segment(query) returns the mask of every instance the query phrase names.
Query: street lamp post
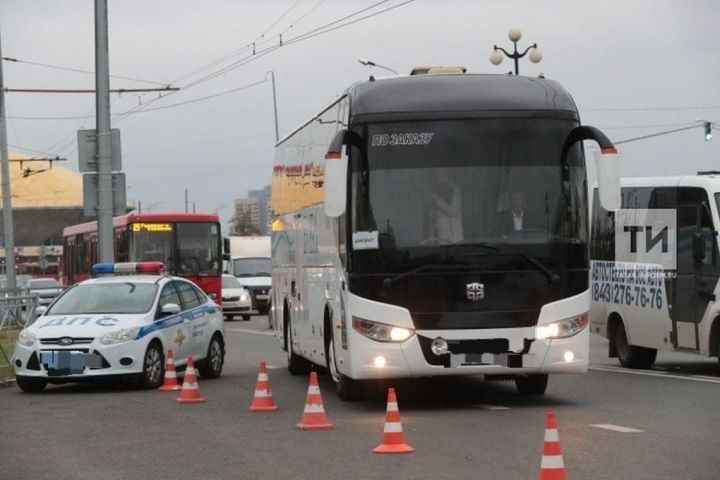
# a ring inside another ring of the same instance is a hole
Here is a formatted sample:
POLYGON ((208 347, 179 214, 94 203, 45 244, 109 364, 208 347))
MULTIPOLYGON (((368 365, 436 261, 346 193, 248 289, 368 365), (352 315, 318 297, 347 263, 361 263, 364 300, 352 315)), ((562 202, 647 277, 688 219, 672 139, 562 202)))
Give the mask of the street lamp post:
POLYGON ((366 58, 361 58, 357 61, 363 65, 368 66, 375 67, 387 70, 395 74, 395 75, 399 75, 397 71, 389 67, 378 64, 366 58))
POLYGON ((272 84, 273 102, 274 115, 276 144, 279 140, 279 129, 278 124, 277 103, 276 94, 275 75, 273 70, 266 72, 266 79, 268 74, 270 75, 272 84))
POLYGON ((520 53, 517 48, 517 42, 521 39, 522 35, 520 29, 511 29, 508 34, 509 39, 513 42, 514 48, 513 53, 510 53, 501 47, 494 45, 494 50, 490 57, 491 64, 497 65, 501 64, 503 60, 503 54, 509 58, 514 59, 515 71, 515 75, 519 75, 519 59, 523 57, 530 52, 528 59, 534 63, 539 63, 542 59, 542 54, 535 43, 528 47, 524 52, 520 53))

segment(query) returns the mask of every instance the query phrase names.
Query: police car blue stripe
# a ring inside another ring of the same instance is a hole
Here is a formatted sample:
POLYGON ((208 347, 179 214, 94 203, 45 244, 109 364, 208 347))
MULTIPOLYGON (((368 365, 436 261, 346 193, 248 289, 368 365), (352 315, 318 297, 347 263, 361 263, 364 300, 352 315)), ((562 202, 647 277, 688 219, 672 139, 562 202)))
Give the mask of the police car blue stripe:
POLYGON ((141 327, 135 340, 137 340, 151 333, 173 327, 184 322, 187 318, 191 321, 202 318, 206 315, 216 312, 216 308, 206 304, 178 314, 170 316, 162 320, 154 322, 151 324, 141 327))

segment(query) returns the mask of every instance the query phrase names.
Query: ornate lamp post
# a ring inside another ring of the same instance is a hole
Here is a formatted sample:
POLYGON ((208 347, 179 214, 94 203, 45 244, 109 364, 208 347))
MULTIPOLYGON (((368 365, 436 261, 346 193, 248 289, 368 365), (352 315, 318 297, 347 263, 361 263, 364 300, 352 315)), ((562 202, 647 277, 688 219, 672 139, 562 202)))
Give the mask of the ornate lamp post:
POLYGON ((509 58, 514 59, 515 69, 515 75, 519 75, 519 64, 518 60, 530 52, 529 56, 529 60, 534 63, 539 63, 542 59, 542 54, 535 43, 528 47, 524 52, 520 53, 517 48, 517 43, 521 38, 522 35, 520 29, 511 29, 508 34, 509 39, 513 42, 514 48, 513 53, 510 53, 501 47, 494 45, 494 50, 490 57, 491 64, 500 65, 504 59, 503 54, 509 58))

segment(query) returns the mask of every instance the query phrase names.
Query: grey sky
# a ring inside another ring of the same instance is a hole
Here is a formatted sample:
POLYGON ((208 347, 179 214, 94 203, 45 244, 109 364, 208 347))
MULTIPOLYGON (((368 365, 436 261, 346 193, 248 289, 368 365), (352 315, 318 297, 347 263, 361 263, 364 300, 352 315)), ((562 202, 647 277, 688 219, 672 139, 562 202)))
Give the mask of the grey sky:
MULTIPOLYGON (((404 73, 418 65, 466 65, 472 72, 503 73, 513 68, 508 58, 497 68, 488 61, 494 43, 509 48, 508 29, 522 28, 521 47, 537 42, 545 58, 537 65, 521 60, 520 73, 530 75, 541 73, 562 83, 576 99, 584 123, 602 128, 616 141, 686 125, 700 119, 720 122, 720 3, 712 0, 576 1, 520 1, 418 0, 392 11, 321 36, 281 48, 214 79, 156 101, 151 107, 162 107, 219 93, 263 80, 268 69, 276 73, 281 138, 325 106, 353 82, 387 72, 359 65, 357 58, 366 57, 404 73)), ((270 182, 274 138, 271 85, 267 81, 255 87, 184 106, 134 114, 114 125, 122 130, 123 168, 127 175, 128 198, 156 210, 183 210, 186 187, 199 212, 219 210, 225 221, 230 217, 232 200, 270 182)), ((296 2, 295 7, 266 34, 264 48, 275 44, 278 32, 286 40, 372 4, 378 0, 326 0, 298 22, 320 0, 272 0, 264 2, 233 0, 109 0, 111 74, 168 83, 250 43, 296 2)), ((3 56, 90 71, 94 69, 94 2, 90 0, 0 0, 0 22, 3 56)), ((11 151, 65 155, 70 168, 77 169, 76 129, 94 127, 94 96, 90 95, 7 93, 8 134, 11 151), (88 116, 88 120, 24 120, 17 117, 88 116)), ((698 170, 720 169, 720 135, 706 143, 701 128, 620 146, 622 175, 692 174, 698 170)), ((4 61, 5 84, 11 88, 94 88, 94 76, 4 61)), ((155 98, 158 94, 112 96, 112 113, 123 112, 155 98)), ((248 55, 247 49, 224 63, 173 84, 180 87, 248 55)), ((111 79, 113 88, 135 88, 148 85, 127 80, 111 79)), ((391 0, 378 8, 396 5, 402 0, 391 0)))

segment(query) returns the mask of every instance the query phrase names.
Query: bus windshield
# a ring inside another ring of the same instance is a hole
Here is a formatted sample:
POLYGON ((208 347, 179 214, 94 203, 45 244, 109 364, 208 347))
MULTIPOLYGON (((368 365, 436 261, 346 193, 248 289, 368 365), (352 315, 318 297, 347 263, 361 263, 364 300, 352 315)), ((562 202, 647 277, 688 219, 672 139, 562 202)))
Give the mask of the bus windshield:
POLYGON ((576 124, 575 120, 549 119, 479 119, 392 123, 357 127, 351 152, 352 183, 350 247, 354 250, 403 250, 409 253, 414 249, 453 245, 493 246, 498 253, 510 248, 523 249, 522 245, 556 243, 587 244, 587 201, 585 167, 581 149, 576 144, 562 160, 562 151, 567 135, 576 124))
POLYGON ((130 258, 134 261, 160 261, 164 263, 168 272, 178 275, 220 275, 219 227, 216 223, 184 222, 158 224, 136 223, 130 229, 132 233, 130 258))

